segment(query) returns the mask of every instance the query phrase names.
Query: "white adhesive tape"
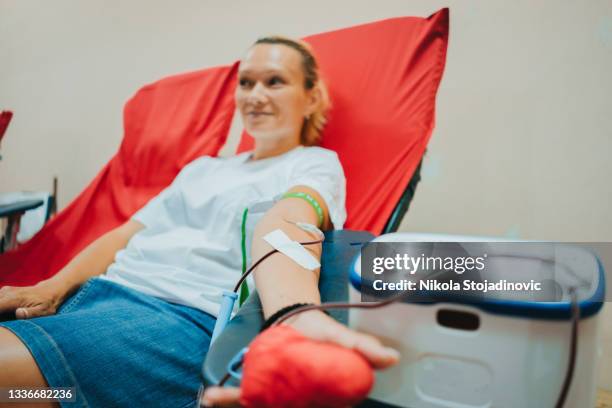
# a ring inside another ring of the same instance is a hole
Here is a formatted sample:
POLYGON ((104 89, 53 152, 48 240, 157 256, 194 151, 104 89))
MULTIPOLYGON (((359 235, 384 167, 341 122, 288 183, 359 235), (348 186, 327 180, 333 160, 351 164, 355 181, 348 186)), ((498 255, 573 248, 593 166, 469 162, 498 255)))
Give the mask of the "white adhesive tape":
POLYGON ((320 236, 320 237, 324 237, 324 233, 318 228, 314 225, 309 223, 297 222, 294 224, 305 231, 312 232, 320 236))
POLYGON ((281 229, 276 229, 263 237, 264 240, 277 250, 293 260, 305 269, 314 270, 321 266, 318 260, 298 242, 291 240, 281 229))

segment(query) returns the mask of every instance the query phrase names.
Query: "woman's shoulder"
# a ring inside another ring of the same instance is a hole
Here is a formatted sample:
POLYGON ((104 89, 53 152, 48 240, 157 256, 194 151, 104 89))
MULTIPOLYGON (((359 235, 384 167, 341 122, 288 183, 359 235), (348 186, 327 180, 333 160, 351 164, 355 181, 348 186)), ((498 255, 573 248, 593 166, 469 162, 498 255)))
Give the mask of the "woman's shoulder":
POLYGON ((185 172, 196 171, 209 166, 211 162, 214 162, 214 158, 210 156, 201 156, 196 158, 188 163, 182 168, 181 172, 185 172))
POLYGON ((184 167, 185 169, 189 168, 194 169, 210 168, 216 166, 230 165, 234 163, 239 163, 244 161, 249 154, 249 152, 246 152, 231 156, 209 156, 207 155, 199 157, 190 162, 184 167))
POLYGON ((338 154, 334 151, 329 149, 318 146, 306 146, 299 150, 299 154, 304 157, 311 159, 317 159, 320 161, 328 161, 339 162, 338 154))
POLYGON ((344 177, 343 167, 337 153, 335 151, 325 148, 317 146, 308 146, 301 149, 295 160, 291 160, 293 169, 296 173, 307 173, 330 174, 336 175, 339 177, 344 177))
POLYGON ((206 155, 195 158, 195 159, 185 165, 180 171, 178 176, 183 177, 188 177, 192 176, 201 177, 213 171, 220 168, 227 162, 229 158, 218 157, 214 157, 206 155))

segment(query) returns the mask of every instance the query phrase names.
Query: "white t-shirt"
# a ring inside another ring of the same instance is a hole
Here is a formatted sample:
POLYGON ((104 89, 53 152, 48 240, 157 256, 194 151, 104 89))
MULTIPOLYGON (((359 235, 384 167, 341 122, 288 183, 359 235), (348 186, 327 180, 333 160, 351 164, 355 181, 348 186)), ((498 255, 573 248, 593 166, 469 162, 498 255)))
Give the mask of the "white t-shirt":
MULTIPOLYGON (((242 272, 241 229, 244 208, 250 208, 246 226, 248 266, 250 263, 250 243, 255 225, 275 199, 296 185, 304 185, 316 190, 327 204, 334 229, 341 229, 346 218, 345 203, 345 177, 336 153, 323 148, 299 146, 283 155, 250 162, 250 152, 227 158, 202 157, 185 166, 170 185, 131 217, 146 226, 132 237, 125 248, 117 253, 115 261, 101 277, 170 302, 193 307, 217 316, 223 290, 232 290, 242 272)), ((253 289, 252 278, 248 285, 253 289)))

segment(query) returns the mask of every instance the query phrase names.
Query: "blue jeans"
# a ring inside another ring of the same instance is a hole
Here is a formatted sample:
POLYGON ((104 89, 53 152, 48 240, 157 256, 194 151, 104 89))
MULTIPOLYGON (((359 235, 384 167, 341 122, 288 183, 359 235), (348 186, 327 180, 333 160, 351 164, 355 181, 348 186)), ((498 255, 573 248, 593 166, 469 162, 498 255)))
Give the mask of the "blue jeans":
POLYGON ((0 323, 0 327, 6 327, 18 336, 29 348, 50 387, 75 387, 76 402, 63 402, 61 407, 132 407, 136 406, 157 407, 177 407, 192 406, 195 402, 200 381, 200 369, 209 346, 215 318, 205 312, 188 307, 169 303, 109 281, 93 278, 88 281, 74 294, 63 303, 56 315, 0 323))

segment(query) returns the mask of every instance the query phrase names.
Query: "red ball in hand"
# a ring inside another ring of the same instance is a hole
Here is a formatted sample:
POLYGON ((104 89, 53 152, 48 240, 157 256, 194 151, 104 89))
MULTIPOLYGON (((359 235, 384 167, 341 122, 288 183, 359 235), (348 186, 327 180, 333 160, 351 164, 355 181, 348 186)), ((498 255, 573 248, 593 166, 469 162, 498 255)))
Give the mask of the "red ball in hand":
POLYGON ((372 367, 358 352, 330 343, 313 340, 304 336, 294 329, 287 326, 276 326, 263 332, 252 342, 244 359, 240 403, 247 408, 272 407, 310 408, 315 407, 344 407, 354 405, 365 398, 373 386, 374 376, 372 367))

